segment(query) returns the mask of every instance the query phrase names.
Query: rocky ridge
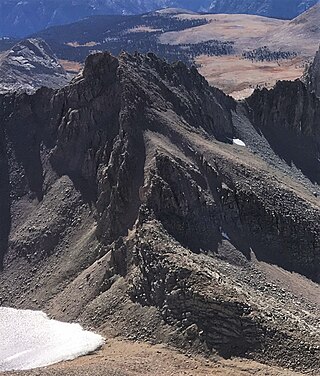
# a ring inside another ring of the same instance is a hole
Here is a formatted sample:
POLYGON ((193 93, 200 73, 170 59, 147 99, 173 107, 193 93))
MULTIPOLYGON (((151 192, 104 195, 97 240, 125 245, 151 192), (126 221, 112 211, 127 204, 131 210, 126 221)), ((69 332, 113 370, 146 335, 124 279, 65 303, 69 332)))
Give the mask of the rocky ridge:
POLYGON ((103 332, 108 328, 129 338, 171 343, 184 349, 229 357, 239 356, 317 374, 320 362, 319 315, 319 220, 320 210, 317 196, 319 179, 318 98, 300 82, 280 82, 274 90, 257 91, 246 102, 237 102, 209 85, 194 68, 189 69, 182 63, 168 64, 153 55, 121 54, 118 58, 103 53, 89 56, 83 71, 66 86, 58 90, 42 88, 32 95, 21 93, 0 95, 0 166, 1 186, 0 207, 3 214, 0 236, 2 266, 0 288, 1 304, 27 308, 43 309, 59 319, 78 320, 103 332), (300 154, 293 158, 298 142, 308 149, 308 155, 300 154), (241 138, 247 147, 232 144, 235 138, 241 138), (309 295, 300 293, 299 285, 308 286, 309 295))

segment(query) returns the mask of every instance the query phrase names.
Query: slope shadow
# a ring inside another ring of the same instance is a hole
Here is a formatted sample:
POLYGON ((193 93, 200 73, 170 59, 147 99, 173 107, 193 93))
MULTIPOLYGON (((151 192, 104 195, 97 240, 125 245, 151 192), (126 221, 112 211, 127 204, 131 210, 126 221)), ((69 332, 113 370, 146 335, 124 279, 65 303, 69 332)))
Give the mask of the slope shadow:
POLYGON ((269 127, 264 129, 256 128, 258 132, 264 136, 275 153, 290 166, 295 165, 312 183, 320 183, 320 148, 315 139, 311 137, 295 133, 293 130, 285 129, 281 127, 269 127))
POLYGON ((5 134, 2 128, 0 135, 0 271, 3 267, 4 256, 8 248, 8 243, 9 235, 11 228, 11 208, 10 187, 9 168, 7 155, 6 151, 5 134))
POLYGON ((38 128, 33 119, 22 119, 21 121, 11 122, 7 128, 8 138, 11 143, 18 163, 23 167, 30 191, 35 194, 39 202, 43 199, 43 191, 44 173, 40 153, 41 144, 42 140, 41 133, 38 128))

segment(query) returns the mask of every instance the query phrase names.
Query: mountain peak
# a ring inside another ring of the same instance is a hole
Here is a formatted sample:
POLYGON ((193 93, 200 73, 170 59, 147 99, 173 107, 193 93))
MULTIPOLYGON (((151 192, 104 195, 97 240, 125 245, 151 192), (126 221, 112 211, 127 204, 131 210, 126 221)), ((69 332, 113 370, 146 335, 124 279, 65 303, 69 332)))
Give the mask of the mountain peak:
POLYGON ((150 108, 166 112, 171 111, 180 116, 188 125, 198 129, 202 129, 218 139, 226 141, 232 137, 231 121, 225 107, 233 107, 234 105, 230 98, 219 90, 210 86, 194 67, 188 68, 183 62, 169 63, 152 53, 144 54, 137 53, 133 54, 122 52, 117 58, 107 52, 88 55, 83 71, 75 78, 74 82, 84 81, 88 87, 96 91, 98 87, 102 91, 114 84, 122 97, 123 103, 127 103, 130 107, 131 115, 134 107, 142 111, 142 107, 149 113, 150 108), (218 97, 220 104, 216 106, 218 97), (213 114, 208 117, 208 113, 213 114))

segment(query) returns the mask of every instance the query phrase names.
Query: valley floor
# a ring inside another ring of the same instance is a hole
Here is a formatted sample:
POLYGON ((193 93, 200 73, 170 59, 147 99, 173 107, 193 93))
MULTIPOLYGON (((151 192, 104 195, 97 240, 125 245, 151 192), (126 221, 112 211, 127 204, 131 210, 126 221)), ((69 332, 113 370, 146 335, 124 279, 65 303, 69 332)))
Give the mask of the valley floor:
POLYGON ((117 338, 115 339, 108 339, 106 345, 99 351, 91 355, 77 359, 73 361, 65 362, 46 368, 28 371, 4 373, 3 375, 37 376, 41 375, 46 376, 134 376, 142 375, 149 376, 159 376, 180 375, 191 376, 195 375, 200 376, 242 376, 246 375, 267 376, 299 376, 299 373, 281 369, 276 367, 271 367, 252 361, 237 359, 230 360, 218 359, 207 359, 201 356, 178 352, 165 345, 152 345, 145 343, 128 341, 117 338))
POLYGON ((253 62, 236 55, 213 57, 202 55, 197 58, 196 62, 200 66, 199 71, 208 81, 211 85, 219 88, 236 99, 242 99, 251 95, 256 87, 264 87, 271 88, 280 80, 286 80, 293 81, 301 77, 304 72, 306 62, 304 58, 299 57, 279 62, 277 61, 264 62, 256 61, 253 62))

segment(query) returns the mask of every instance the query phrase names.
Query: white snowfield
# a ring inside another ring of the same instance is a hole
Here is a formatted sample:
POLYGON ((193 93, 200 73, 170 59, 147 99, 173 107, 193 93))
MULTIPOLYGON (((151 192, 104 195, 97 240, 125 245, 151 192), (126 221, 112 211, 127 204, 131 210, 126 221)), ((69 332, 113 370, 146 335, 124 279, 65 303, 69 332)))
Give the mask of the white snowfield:
POLYGON ((20 310, 0 307, 0 371, 19 370, 31 369, 50 365, 61 361, 74 359, 78 357, 92 352, 104 344, 104 338, 94 333, 85 330, 78 324, 69 324, 49 319, 47 315, 40 311, 20 310))

